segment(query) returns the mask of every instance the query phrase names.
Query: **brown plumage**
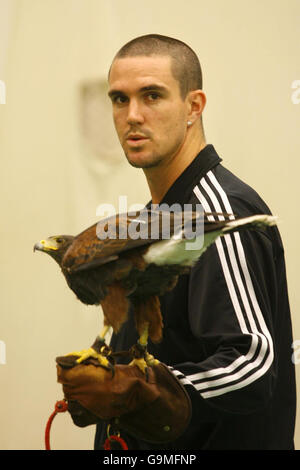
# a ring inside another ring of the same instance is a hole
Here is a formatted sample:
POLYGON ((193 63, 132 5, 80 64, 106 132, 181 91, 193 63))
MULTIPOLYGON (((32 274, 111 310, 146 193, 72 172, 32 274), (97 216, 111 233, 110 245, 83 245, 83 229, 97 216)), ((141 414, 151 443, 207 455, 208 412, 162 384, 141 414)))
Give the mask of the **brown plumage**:
MULTIPOLYGON (((129 308, 131 304, 134 311, 136 326, 140 337, 148 326, 147 334, 154 343, 162 339, 163 326, 159 300, 159 296, 173 289, 180 275, 187 272, 206 249, 219 236, 237 230, 274 225, 273 217, 261 215, 232 220, 233 216, 218 214, 220 220, 214 220, 217 214, 205 214, 203 227, 204 233, 204 245, 194 253, 186 253, 182 247, 182 236, 178 242, 171 236, 182 232, 183 222, 180 214, 168 213, 170 230, 170 240, 166 239, 162 223, 164 213, 145 211, 138 214, 125 214, 103 220, 93 225, 75 237, 66 235, 51 237, 36 244, 33 249, 46 252, 59 264, 68 284, 79 300, 88 305, 96 305, 101 304, 104 316, 104 324, 112 326, 114 332, 118 332, 127 318, 129 308), (151 222, 155 217, 159 222, 157 233, 151 239, 151 222), (130 228, 141 228, 137 232, 140 236, 135 239, 129 236, 130 228), (148 257, 152 246, 161 247, 158 255, 148 257), (160 261, 171 248, 166 260, 160 261)), ((203 214, 189 213, 190 229, 194 229, 196 223, 203 214)))
MULTIPOLYGON (((117 238, 106 238, 102 240, 98 238, 97 234, 106 232, 113 218, 106 219, 93 225, 75 237, 64 235, 51 237, 36 244, 34 249, 48 253, 60 266, 70 288, 83 303, 90 305, 96 305, 101 304, 104 316, 104 324, 112 326, 114 332, 118 332, 122 325, 126 321, 130 304, 133 306, 138 333, 141 335, 146 323, 149 323, 149 335, 152 341, 157 342, 161 340, 163 327, 158 296, 163 294, 174 287, 180 274, 188 271, 187 267, 177 266, 171 266, 159 267, 154 265, 148 266, 143 257, 150 244, 157 242, 162 238, 162 233, 158 233, 158 239, 145 238, 150 234, 150 223, 143 232, 143 238, 134 239, 128 238, 120 238, 123 229, 139 217, 139 215, 116 216, 116 232, 117 238)), ((174 234, 174 219, 171 218, 171 234, 174 234)))

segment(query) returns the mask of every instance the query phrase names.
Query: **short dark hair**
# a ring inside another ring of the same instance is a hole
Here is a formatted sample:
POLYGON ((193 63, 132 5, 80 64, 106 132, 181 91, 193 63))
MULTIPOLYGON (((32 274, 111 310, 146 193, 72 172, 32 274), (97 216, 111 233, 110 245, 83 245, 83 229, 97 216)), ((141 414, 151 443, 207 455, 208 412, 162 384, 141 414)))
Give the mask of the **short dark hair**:
POLYGON ((174 77, 179 83, 180 91, 182 99, 184 99, 189 91, 198 89, 202 89, 202 73, 200 63, 198 58, 194 51, 185 43, 177 39, 157 34, 149 34, 135 38, 124 45, 119 51, 114 58, 114 60, 119 58, 139 56, 140 55, 146 56, 155 55, 170 56, 172 60, 171 70, 174 77))

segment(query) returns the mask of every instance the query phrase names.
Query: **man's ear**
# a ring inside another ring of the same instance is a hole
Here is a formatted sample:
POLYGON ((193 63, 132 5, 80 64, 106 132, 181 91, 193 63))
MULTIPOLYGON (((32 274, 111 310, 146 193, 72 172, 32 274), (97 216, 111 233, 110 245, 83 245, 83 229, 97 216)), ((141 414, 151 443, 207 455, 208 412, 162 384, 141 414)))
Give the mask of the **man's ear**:
POLYGON ((188 114, 187 119, 188 117, 189 122, 195 122, 201 116, 206 104, 206 97, 205 93, 201 90, 200 89, 198 90, 194 90, 189 92, 186 99, 187 99, 188 105, 188 114))

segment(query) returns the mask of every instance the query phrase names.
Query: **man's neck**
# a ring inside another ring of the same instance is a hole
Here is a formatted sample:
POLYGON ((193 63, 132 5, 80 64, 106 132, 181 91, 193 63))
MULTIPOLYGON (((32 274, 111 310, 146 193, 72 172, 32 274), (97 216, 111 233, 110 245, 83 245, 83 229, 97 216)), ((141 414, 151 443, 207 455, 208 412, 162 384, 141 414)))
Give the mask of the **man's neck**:
POLYGON ((159 204, 162 200, 164 196, 176 180, 195 158, 206 145, 205 137, 201 139, 191 139, 186 144, 171 160, 163 161, 156 167, 144 169, 145 174, 151 195, 152 200, 152 204, 159 204))

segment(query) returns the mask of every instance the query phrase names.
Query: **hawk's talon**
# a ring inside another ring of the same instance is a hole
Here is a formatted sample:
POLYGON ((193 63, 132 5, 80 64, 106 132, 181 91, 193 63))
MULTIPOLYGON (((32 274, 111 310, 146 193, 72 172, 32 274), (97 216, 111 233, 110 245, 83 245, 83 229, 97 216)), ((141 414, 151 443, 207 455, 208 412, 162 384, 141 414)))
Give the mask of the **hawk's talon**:
POLYGON ((111 348, 105 344, 101 347, 100 352, 103 356, 107 357, 111 356, 112 352, 113 352, 111 348))
POLYGON ((147 354, 146 346, 141 345, 138 341, 137 343, 132 346, 130 350, 131 355, 136 359, 138 359, 145 358, 146 352, 147 354))
POLYGON ((142 373, 146 375, 147 365, 147 364, 144 358, 142 357, 138 358, 134 358, 129 364, 129 366, 137 366, 142 372, 142 373))
POLYGON ((106 345, 105 340, 104 338, 97 336, 97 337, 91 347, 93 349, 98 353, 102 353, 103 355, 107 356, 111 354, 112 350, 109 346, 106 345))
MULTIPOLYGON (((142 357, 134 356, 134 358, 130 363, 129 365, 133 366, 137 366, 146 376, 146 380, 148 381, 148 368, 155 365, 159 364, 158 360, 154 358, 154 356, 145 351, 143 356, 142 357)), ((136 351, 134 348, 134 352, 136 351)))
POLYGON ((157 365, 159 364, 159 360, 158 360, 152 355, 147 352, 146 352, 145 356, 145 360, 148 366, 152 366, 157 365))
POLYGON ((100 353, 97 352, 94 348, 90 347, 90 348, 84 350, 71 352, 71 353, 66 354, 66 356, 78 356, 78 358, 76 361, 77 364, 79 364, 86 360, 90 358, 94 358, 97 359, 101 366, 111 370, 112 366, 112 365, 106 357, 100 353))
POLYGON ((146 375, 146 379, 148 382, 148 367, 150 367, 159 364, 159 360, 155 359, 153 355, 149 354, 147 350, 148 330, 149 325, 145 322, 144 328, 137 343, 132 346, 130 350, 131 355, 133 356, 133 360, 131 361, 129 365, 135 365, 146 375))

